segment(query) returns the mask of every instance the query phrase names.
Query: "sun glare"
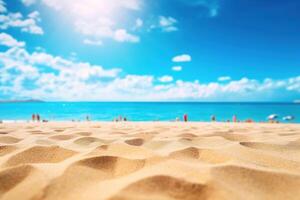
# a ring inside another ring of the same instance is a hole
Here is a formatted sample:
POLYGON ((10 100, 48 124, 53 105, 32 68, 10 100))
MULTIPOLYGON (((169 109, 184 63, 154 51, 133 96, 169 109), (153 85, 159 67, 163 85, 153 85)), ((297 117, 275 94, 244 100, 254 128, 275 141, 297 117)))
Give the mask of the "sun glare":
POLYGON ((65 0, 67 1, 63 1, 65 5, 64 7, 68 8, 69 12, 75 17, 90 18, 96 18, 100 16, 112 17, 116 14, 117 14, 120 9, 137 10, 138 10, 140 5, 139 4, 137 0, 125 0, 127 1, 121 0, 84 0, 86 1, 78 0, 65 0))
POLYGON ((98 16, 113 16, 113 13, 117 10, 118 6, 115 3, 115 2, 100 0, 88 0, 86 1, 76 1, 67 6, 71 7, 70 8, 71 13, 77 17, 92 18, 94 18, 98 16))

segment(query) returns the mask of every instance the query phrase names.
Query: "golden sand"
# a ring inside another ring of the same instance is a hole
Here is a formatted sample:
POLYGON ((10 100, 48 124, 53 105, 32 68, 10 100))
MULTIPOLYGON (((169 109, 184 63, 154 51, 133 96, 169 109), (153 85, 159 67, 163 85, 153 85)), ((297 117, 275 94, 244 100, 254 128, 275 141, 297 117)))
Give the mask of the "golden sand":
POLYGON ((0 124, 0 199, 33 200, 45 199, 54 200, 100 199, 121 200, 131 199, 135 200, 212 199, 300 199, 300 125, 284 124, 200 123, 105 123, 65 123, 56 123, 38 124, 33 123, 21 124, 0 124))

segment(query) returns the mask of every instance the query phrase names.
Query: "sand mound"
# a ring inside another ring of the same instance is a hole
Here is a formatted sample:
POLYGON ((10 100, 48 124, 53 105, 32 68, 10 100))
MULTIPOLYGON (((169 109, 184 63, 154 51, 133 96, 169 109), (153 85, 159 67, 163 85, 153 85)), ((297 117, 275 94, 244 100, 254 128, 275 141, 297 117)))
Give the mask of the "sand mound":
POLYGON ((95 184, 100 181, 116 178, 132 173, 144 167, 145 161, 143 160, 135 160, 125 159, 120 157, 106 156, 98 156, 84 159, 77 162, 68 167, 64 173, 59 177, 51 182, 44 191, 42 196, 37 197, 37 199, 57 199, 58 197, 63 199, 67 198, 72 199, 77 196, 71 191, 76 191, 81 194, 82 189, 95 184))
POLYGON ((280 151, 278 152, 287 151, 296 150, 300 150, 300 146, 283 145, 277 144, 268 143, 256 142, 240 142, 241 145, 251 148, 263 150, 272 151, 280 151))
POLYGON ((39 130, 32 130, 34 131, 29 131, 29 133, 36 135, 43 135, 48 134, 44 132, 39 130))
POLYGON ((69 140, 75 138, 76 136, 72 134, 68 135, 58 135, 50 137, 50 139, 57 140, 69 140))
POLYGON ((94 157, 85 159, 80 161, 76 163, 78 165, 87 167, 103 171, 104 172, 113 176, 113 177, 120 176, 130 173, 131 173, 140 169, 145 165, 145 160, 135 160, 127 159, 119 157, 111 156, 101 156, 99 157, 94 157))
POLYGON ((149 149, 153 149, 152 150, 164 148, 165 146, 169 145, 170 141, 160 140, 153 140, 149 142, 144 145, 145 146, 149 149))
POLYGON ((90 132, 78 132, 75 134, 82 136, 89 136, 93 134, 90 132))
POLYGON ((178 137, 189 138, 194 138, 198 136, 192 133, 182 133, 184 134, 179 134, 178 137))
POLYGON ((11 144, 17 143, 22 140, 14 137, 8 136, 3 136, 1 137, 0 138, 0 143, 11 144))
POLYGON ((137 139, 133 139, 127 140, 124 142, 130 145, 136 146, 140 146, 143 145, 144 141, 144 140, 140 138, 135 138, 137 139))
POLYGON ((183 159, 187 158, 198 159, 199 157, 199 149, 198 149, 194 147, 188 147, 190 148, 185 148, 185 149, 173 152, 170 155, 170 157, 175 158, 185 158, 183 159))
POLYGON ((38 141, 37 139, 35 143, 39 145, 47 145, 48 146, 55 145, 55 142, 54 142, 50 140, 42 139, 38 139, 38 141))
POLYGON ((184 180, 173 177, 167 176, 155 176, 151 177, 148 177, 144 179, 138 181, 130 185, 124 189, 119 193, 109 200, 115 200, 120 199, 124 200, 135 199, 151 200, 156 199, 166 199, 170 200, 183 199, 187 200, 206 199, 209 194, 208 192, 209 190, 207 186, 202 184, 189 182, 184 180))
POLYGON ((293 141, 289 142, 289 145, 294 146, 300 146, 300 138, 297 139, 293 141))
POLYGON ((281 136, 293 136, 298 134, 296 133, 281 133, 277 135, 281 136))
POLYGON ((8 160, 6 164, 10 166, 19 165, 17 164, 36 163, 55 163, 60 162, 74 155, 76 153, 73 151, 62 148, 58 146, 45 147, 43 146, 36 146, 31 148, 17 154, 13 156, 8 160))
POLYGON ((60 133, 65 131, 65 129, 56 129, 53 131, 60 133))
POLYGON ((98 138, 94 137, 83 137, 81 138, 80 138, 74 141, 74 143, 79 145, 86 146, 87 146, 93 143, 98 142, 99 142, 103 141, 98 138))
POLYGON ((138 133, 130 135, 130 137, 136 138, 140 138, 144 140, 144 141, 148 141, 155 137, 153 133, 145 132, 141 133, 138 133))
POLYGON ((226 162, 232 159, 230 157, 219 152, 214 150, 206 149, 199 149, 194 147, 190 147, 182 150, 172 152, 170 155, 171 158, 180 159, 196 159, 212 164, 217 164, 226 162))
POLYGON ((295 199, 299 198, 300 192, 299 188, 300 184, 300 176, 298 175, 280 172, 260 169, 251 168, 240 166, 229 165, 227 166, 223 166, 210 169, 212 174, 219 181, 226 185, 226 188, 234 190, 244 196, 255 199, 295 199))
POLYGON ((12 152, 17 149, 15 146, 7 145, 5 146, 0 146, 0 156, 3 156, 12 152))
POLYGON ((207 137, 211 137, 218 136, 230 141, 241 141, 246 142, 250 140, 251 138, 251 136, 246 134, 231 133, 234 131, 228 131, 226 132, 218 132, 207 135, 205 136, 207 137))
POLYGON ((125 143, 115 143, 117 144, 103 145, 102 145, 96 148, 91 152, 87 155, 92 156, 101 155, 118 156, 131 159, 144 159, 154 157, 157 155, 153 153, 153 152, 145 148, 142 148, 138 146, 132 146, 125 143))
POLYGON ((33 167, 25 165, 26 166, 21 166, 13 168, 8 169, 0 172, 0 197, 6 192, 13 188, 25 179, 34 169, 33 167))

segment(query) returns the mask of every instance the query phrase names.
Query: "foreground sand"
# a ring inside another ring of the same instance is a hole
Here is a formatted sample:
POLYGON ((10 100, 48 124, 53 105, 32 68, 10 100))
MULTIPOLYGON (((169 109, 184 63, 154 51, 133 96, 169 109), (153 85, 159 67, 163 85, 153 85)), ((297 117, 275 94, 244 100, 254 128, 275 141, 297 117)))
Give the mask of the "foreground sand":
POLYGON ((149 200, 176 199, 300 199, 300 125, 262 124, 176 123, 50 123, 48 124, 0 124, 0 199, 114 199, 145 199, 149 200))

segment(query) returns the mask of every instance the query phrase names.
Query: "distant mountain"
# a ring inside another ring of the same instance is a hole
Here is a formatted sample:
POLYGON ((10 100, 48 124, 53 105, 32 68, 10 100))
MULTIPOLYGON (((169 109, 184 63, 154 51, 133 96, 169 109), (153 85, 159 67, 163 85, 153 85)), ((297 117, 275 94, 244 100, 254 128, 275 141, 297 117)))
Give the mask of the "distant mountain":
POLYGON ((24 103, 39 102, 44 102, 44 101, 36 99, 29 99, 25 100, 0 100, 0 103, 24 103))

